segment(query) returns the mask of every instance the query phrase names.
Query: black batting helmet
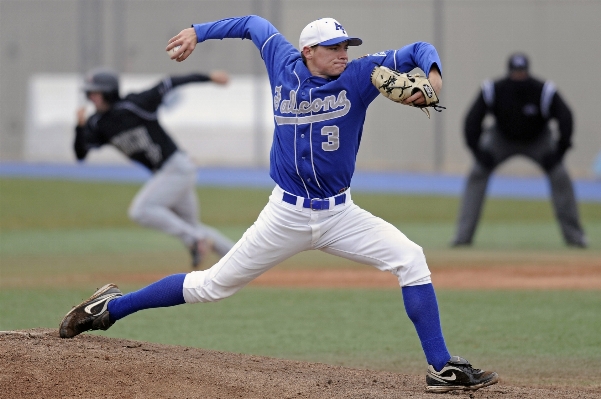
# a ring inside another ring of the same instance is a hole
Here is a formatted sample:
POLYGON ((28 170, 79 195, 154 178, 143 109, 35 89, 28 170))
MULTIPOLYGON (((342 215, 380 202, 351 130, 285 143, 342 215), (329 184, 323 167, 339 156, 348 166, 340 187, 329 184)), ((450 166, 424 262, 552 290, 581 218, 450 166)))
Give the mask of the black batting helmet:
POLYGON ((119 99, 119 78, 116 72, 107 68, 96 68, 85 74, 83 89, 86 93, 91 92, 99 92, 103 93, 105 100, 112 103, 119 99))

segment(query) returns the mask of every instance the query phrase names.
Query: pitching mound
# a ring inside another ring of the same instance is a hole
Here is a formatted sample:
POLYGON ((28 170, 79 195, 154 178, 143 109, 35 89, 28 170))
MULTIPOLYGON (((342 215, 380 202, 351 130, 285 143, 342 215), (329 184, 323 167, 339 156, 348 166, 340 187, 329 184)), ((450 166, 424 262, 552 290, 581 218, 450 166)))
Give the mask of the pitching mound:
POLYGON ((0 332, 0 396, 7 398, 42 398, 46 399, 81 398, 253 398, 262 399, 307 398, 315 399, 326 398, 431 398, 454 396, 509 399, 548 398, 598 398, 598 392, 574 389, 542 389, 507 386, 502 383, 477 391, 438 395, 425 393, 425 377, 356 369, 199 349, 101 337, 87 333, 68 340, 59 338, 57 330, 37 329, 33 330, 0 332))

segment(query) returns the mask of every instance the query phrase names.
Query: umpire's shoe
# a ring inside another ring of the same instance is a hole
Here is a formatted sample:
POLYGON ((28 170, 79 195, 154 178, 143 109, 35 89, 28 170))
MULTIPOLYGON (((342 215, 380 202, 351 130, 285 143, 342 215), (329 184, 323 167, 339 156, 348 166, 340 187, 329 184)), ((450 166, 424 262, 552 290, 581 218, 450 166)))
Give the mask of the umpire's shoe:
POLYGON ((458 356, 453 356, 438 373, 430 364, 426 378, 427 387, 425 391, 437 393, 441 393, 456 390, 475 390, 497 383, 499 378, 496 372, 485 371, 478 369, 474 369, 468 361, 458 356))
POLYGON ((61 338, 71 338, 83 332, 91 330, 106 330, 115 323, 109 320, 108 303, 112 300, 123 295, 117 286, 113 284, 107 284, 95 292, 91 297, 74 308, 66 314, 60 324, 59 331, 61 338))

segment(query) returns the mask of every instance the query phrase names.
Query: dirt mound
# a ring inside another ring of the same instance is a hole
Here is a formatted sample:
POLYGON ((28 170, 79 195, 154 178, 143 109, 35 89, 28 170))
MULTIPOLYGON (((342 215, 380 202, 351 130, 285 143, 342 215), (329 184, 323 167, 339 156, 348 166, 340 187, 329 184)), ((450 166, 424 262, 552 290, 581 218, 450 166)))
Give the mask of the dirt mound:
POLYGON ((0 398, 42 398, 47 399, 70 398, 246 398, 269 399, 296 398, 429 398, 454 396, 509 399, 548 398, 598 398, 599 392, 575 389, 544 389, 507 386, 502 383, 477 391, 438 395, 425 393, 424 377, 377 371, 362 370, 318 364, 176 346, 168 346, 136 341, 108 338, 90 334, 83 334, 73 339, 60 339, 56 330, 38 329, 34 330, 0 332, 0 398))

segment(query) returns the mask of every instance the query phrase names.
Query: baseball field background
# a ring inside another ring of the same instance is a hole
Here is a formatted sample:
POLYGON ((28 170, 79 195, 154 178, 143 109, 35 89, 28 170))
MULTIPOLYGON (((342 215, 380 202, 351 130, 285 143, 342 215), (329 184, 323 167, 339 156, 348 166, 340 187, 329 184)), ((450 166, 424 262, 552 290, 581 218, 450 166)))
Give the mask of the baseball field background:
MULTIPOLYGON (((600 387, 601 346, 601 202, 582 202, 579 207, 591 247, 584 250, 564 247, 548 200, 488 199, 474 247, 467 249, 449 249, 458 203, 457 197, 353 192, 355 202, 399 227, 406 235, 423 246, 431 268, 440 304, 443 329, 451 352, 468 358, 477 366, 498 371, 506 384, 523 385, 600 387), (437 275, 451 278, 437 280, 437 275), (454 282, 452 275, 462 276, 454 282)), ((393 278, 360 265, 316 252, 299 254, 270 271, 235 296, 221 302, 144 311, 131 316, 99 335, 241 353, 423 375, 425 363, 416 333, 403 310, 402 296, 393 278)), ((64 314, 100 286, 111 281, 128 293, 171 273, 189 272, 189 254, 175 238, 137 226, 127 219, 126 210, 140 184, 16 178, 0 178, 0 331, 56 327, 64 314)), ((236 240, 254 221, 269 195, 269 189, 248 189, 198 186, 202 219, 236 240)))
MULTIPOLYGON (((26 386, 28 393, 11 397, 65 398, 83 391, 79 379, 44 372, 43 365, 49 362, 56 372, 70 354, 80 362, 83 378, 101 350, 113 343, 111 356, 121 351, 119 338, 384 371, 420 376, 411 397, 421 397, 426 365, 417 335, 404 311, 401 292, 393 276, 317 252, 301 253, 266 273, 236 295, 221 302, 150 310, 131 315, 105 332, 86 333, 80 341, 11 333, 31 329, 55 329, 66 312, 101 286, 112 281, 127 293, 165 276, 189 271, 190 256, 176 239, 136 225, 127 218, 127 207, 144 180, 68 178, 71 171, 81 170, 70 151, 76 107, 83 99, 78 85, 85 71, 102 64, 120 72, 124 90, 169 75, 226 68, 235 84, 217 93, 205 87, 187 104, 183 92, 171 101, 172 109, 183 114, 162 114, 167 129, 201 168, 267 168, 272 127, 271 94, 265 91, 266 73, 258 51, 249 41, 229 40, 207 43, 185 63, 173 63, 163 52, 168 39, 192 24, 238 15, 257 14, 269 19, 293 44, 308 21, 333 16, 365 44, 348 52, 351 58, 424 40, 438 48, 444 68, 443 112, 427 119, 420 111, 377 98, 367 115, 353 186, 353 199, 361 206, 392 223, 424 249, 439 299, 443 330, 450 351, 502 376, 500 385, 475 392, 476 397, 505 398, 556 397, 576 399, 585 388, 592 398, 601 396, 601 140, 596 95, 601 89, 601 80, 587 78, 598 74, 601 57, 601 1, 591 0, 113 0, 0 0, 0 167, 63 168, 64 175, 26 176, 0 174, 0 396, 26 386), (451 177, 458 188, 473 161, 462 136, 463 119, 483 79, 504 76, 507 56, 517 50, 529 54, 533 75, 554 81, 575 114, 574 146, 566 156, 566 167, 576 180, 581 218, 591 246, 585 250, 565 247, 547 195, 529 196, 545 184, 537 167, 520 157, 501 166, 491 182, 492 197, 488 197, 473 248, 450 248, 461 192, 445 186, 451 177), (372 184, 396 186, 395 174, 419 174, 400 190, 385 192, 369 190, 372 184), (567 387, 574 396, 542 394, 535 387, 567 387), (46 346, 48 357, 35 358, 32 348, 46 346), (509 385, 529 388, 511 394, 509 385), (35 384, 50 378, 45 390, 35 384), (427 173, 429 189, 420 191, 427 173), (98 352, 80 350, 87 345, 98 352)), ((243 174, 229 186, 222 186, 228 176, 218 175, 197 185, 202 219, 236 241, 254 221, 270 195, 268 186, 241 184, 255 176, 243 174)), ((106 147, 89 157, 92 164, 118 168, 128 161, 106 147)), ((80 397, 104 397, 108 385, 127 398, 108 371, 114 366, 107 359, 102 380, 93 380, 100 394, 81 393, 80 397)), ((154 376, 132 373, 129 378, 146 385, 154 376)), ((299 371, 293 367, 281 379, 288 385, 299 371)), ((203 395, 190 389, 180 397, 203 395)), ((196 372, 190 386, 199 382, 196 372)))

